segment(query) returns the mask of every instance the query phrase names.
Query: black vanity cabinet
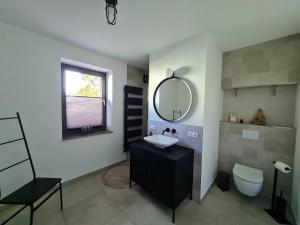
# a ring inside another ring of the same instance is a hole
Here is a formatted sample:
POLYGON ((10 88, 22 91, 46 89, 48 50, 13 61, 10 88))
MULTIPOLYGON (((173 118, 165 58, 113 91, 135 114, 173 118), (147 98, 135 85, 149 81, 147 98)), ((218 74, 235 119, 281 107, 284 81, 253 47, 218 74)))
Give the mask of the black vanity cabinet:
POLYGON ((172 209, 173 215, 172 221, 175 222, 175 210, 180 203, 190 194, 191 199, 192 197, 193 169, 194 151, 191 149, 176 145, 163 149, 161 149, 144 141, 139 141, 141 142, 132 143, 130 147, 130 188, 132 181, 146 190, 162 202, 172 209))

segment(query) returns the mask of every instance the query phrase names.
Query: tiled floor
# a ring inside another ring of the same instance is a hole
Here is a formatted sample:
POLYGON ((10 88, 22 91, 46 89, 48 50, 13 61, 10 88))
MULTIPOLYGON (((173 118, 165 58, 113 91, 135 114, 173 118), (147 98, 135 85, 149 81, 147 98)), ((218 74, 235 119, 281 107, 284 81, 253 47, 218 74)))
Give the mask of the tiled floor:
MULTIPOLYGON (((65 185, 63 189, 64 199, 64 209, 63 213, 60 212, 59 201, 59 196, 56 195, 39 209, 35 212, 34 225, 172 225, 171 220, 171 211, 150 196, 136 185, 131 189, 116 190, 104 186, 101 180, 102 173, 83 178, 78 181, 65 185)), ((187 198, 179 207, 176 212, 176 225, 261 225, 265 224, 268 225, 277 224, 262 209, 268 206, 268 202, 258 198, 252 199, 243 196, 235 191, 222 192, 215 186, 213 186, 202 203, 200 204, 187 198)), ((28 225, 29 211, 25 210, 22 214, 16 217, 14 221, 9 223, 9 225, 28 225)), ((16 209, 8 209, 0 213, 0 221, 7 215, 16 209)))

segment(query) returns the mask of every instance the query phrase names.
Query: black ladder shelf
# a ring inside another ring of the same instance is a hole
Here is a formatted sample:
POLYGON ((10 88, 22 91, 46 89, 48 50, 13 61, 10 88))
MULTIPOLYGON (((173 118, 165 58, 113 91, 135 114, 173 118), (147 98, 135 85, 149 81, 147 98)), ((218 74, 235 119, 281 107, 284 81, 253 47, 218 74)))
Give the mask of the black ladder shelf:
POLYGON ((34 224, 33 223, 33 213, 42 205, 53 195, 58 191, 60 191, 60 196, 61 210, 63 210, 62 187, 61 182, 61 178, 42 178, 36 177, 36 175, 33 163, 27 141, 25 135, 20 116, 17 111, 16 116, 17 117, 0 118, 0 122, 3 120, 12 120, 17 119, 19 124, 22 135, 22 138, 17 139, 0 143, 0 146, 8 144, 19 141, 24 141, 25 146, 28 158, 9 166, 4 168, 0 169, 0 172, 3 172, 11 168, 29 160, 33 176, 33 180, 23 186, 0 200, 0 204, 7 205, 22 205, 22 207, 9 217, 3 221, 2 221, 0 225, 6 224, 16 216, 27 207, 30 207, 30 225, 34 224), (54 187, 58 187, 53 191, 44 199, 38 204, 36 205, 33 204, 47 193, 54 187))

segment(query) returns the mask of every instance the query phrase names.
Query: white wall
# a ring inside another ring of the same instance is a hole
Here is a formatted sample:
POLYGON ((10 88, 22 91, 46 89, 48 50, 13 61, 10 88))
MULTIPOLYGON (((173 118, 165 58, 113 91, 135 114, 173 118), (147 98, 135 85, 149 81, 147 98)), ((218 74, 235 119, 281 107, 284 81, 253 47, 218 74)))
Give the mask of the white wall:
MULTIPOLYGON (((186 118, 177 123, 179 124, 189 125, 203 127, 203 136, 199 140, 199 145, 202 145, 202 164, 194 166, 195 169, 201 167, 201 178, 196 178, 201 180, 201 188, 200 192, 201 198, 204 196, 214 180, 217 172, 219 127, 219 122, 222 117, 222 105, 223 93, 221 89, 221 81, 222 53, 208 34, 194 37, 174 45, 150 56, 149 87, 149 120, 162 121, 155 112, 153 106, 153 94, 159 82, 166 78, 166 69, 170 68, 175 71, 175 75, 186 79, 192 88, 193 102, 191 111, 186 118), (203 144, 201 141, 203 137, 203 144)), ((200 171, 193 171, 197 174, 200 171)), ((185 139, 187 137, 178 137, 185 139)), ((194 162, 200 164, 201 162, 194 162)))
POLYGON ((223 97, 223 92, 221 89, 221 79, 222 57, 222 52, 212 39, 208 35, 207 40, 207 50, 206 69, 205 92, 204 113, 203 136, 202 162, 201 181, 201 199, 202 199, 214 181, 217 175, 218 155, 219 131, 219 122, 222 117, 223 103, 222 105, 223 97))
POLYGON ((153 106, 153 96, 155 89, 163 79, 167 78, 166 69, 170 68, 175 71, 175 75, 183 78, 188 81, 192 88, 193 100, 192 108, 187 118, 179 122, 188 125, 203 126, 204 104, 205 69, 206 51, 206 41, 205 36, 197 36, 169 47, 161 51, 150 55, 149 80, 149 119, 154 120, 161 121, 161 120, 156 113, 153 106))
POLYGON ((300 85, 298 85, 298 88, 296 100, 296 114, 295 126, 297 129, 296 145, 295 152, 294 170, 293 173, 293 184, 292 203, 292 207, 294 214, 296 218, 297 225, 300 225, 300 85))
MULTIPOLYGON (((62 177, 64 181, 74 178, 125 159, 123 152, 123 87, 127 81, 127 65, 122 62, 86 51, 76 47, 8 25, 0 23, 0 116, 13 115, 18 110, 21 114, 36 170, 39 176, 62 177), (62 141, 61 114, 61 74, 60 61, 62 57, 104 68, 111 71, 113 80, 112 95, 111 124, 112 134, 99 135, 70 140, 62 141)), ((21 178, 28 177, 21 174, 28 174, 28 167, 24 165, 0 178, 0 184, 4 193, 8 185, 7 178, 19 174, 19 179, 11 179, 12 182, 20 183, 21 178)), ((1 129, 6 133, 4 125, 0 125, 1 129)))

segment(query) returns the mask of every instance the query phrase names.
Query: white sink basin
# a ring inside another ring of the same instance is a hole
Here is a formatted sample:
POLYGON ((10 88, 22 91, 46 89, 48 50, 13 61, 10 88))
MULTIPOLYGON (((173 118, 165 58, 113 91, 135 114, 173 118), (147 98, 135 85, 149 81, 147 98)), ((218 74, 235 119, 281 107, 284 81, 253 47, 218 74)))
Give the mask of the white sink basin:
POLYGON ((154 135, 145 137, 144 138, 145 141, 154 145, 160 148, 165 148, 171 146, 175 144, 179 141, 179 139, 172 137, 165 136, 161 135, 154 135))

